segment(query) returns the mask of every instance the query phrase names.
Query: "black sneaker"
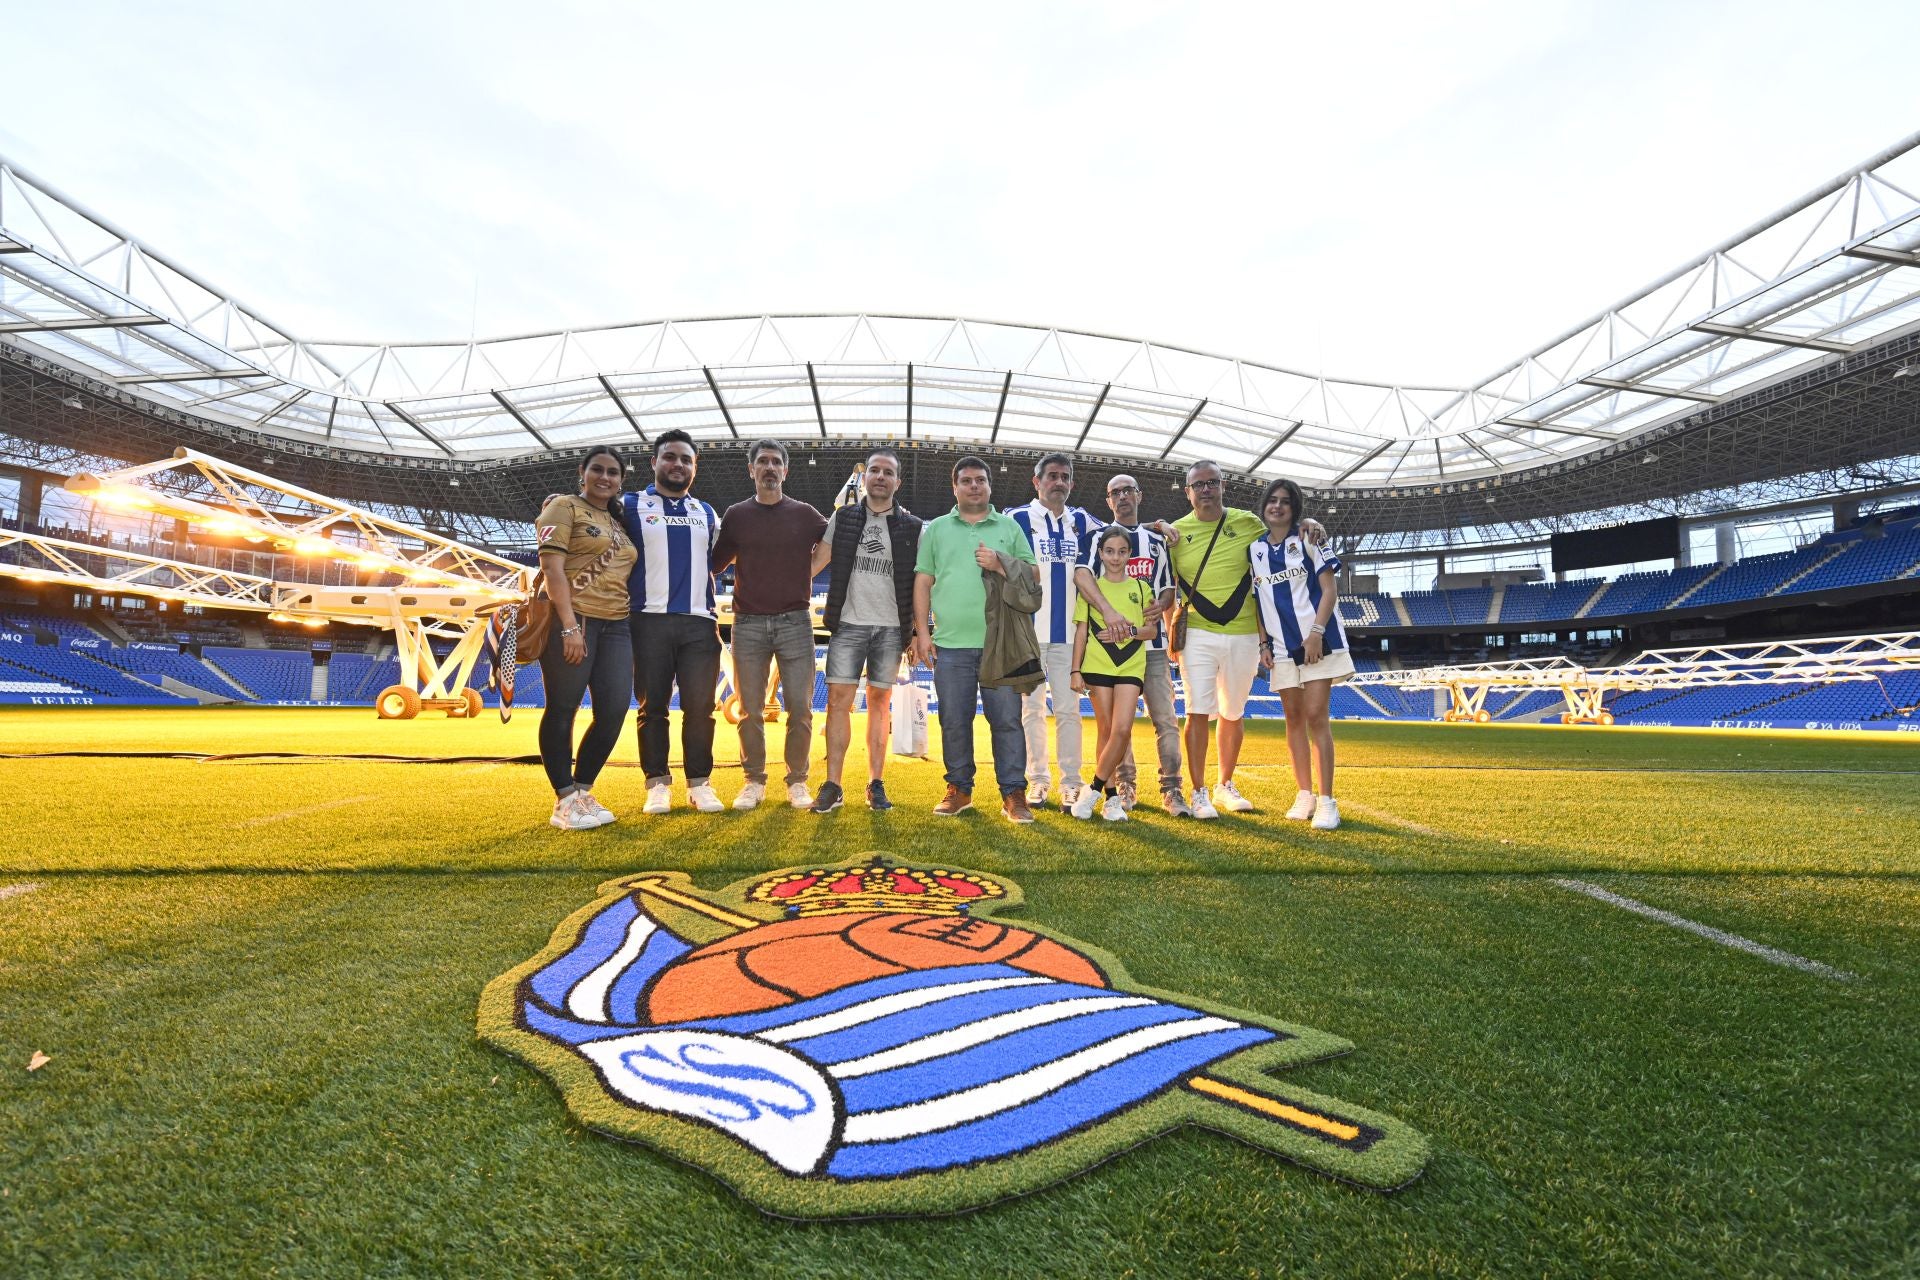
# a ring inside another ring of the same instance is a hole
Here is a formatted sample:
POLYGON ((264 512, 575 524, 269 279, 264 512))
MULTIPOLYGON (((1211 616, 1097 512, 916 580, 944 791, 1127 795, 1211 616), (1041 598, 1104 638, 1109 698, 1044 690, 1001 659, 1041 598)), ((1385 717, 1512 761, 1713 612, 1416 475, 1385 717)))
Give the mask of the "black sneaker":
POLYGON ((870 809, 878 811, 890 810, 893 806, 886 793, 882 781, 875 779, 868 783, 866 795, 870 809))
POLYGON ((826 814, 838 809, 844 802, 843 788, 838 784, 828 781, 823 783, 810 808, 811 812, 818 814, 826 814))

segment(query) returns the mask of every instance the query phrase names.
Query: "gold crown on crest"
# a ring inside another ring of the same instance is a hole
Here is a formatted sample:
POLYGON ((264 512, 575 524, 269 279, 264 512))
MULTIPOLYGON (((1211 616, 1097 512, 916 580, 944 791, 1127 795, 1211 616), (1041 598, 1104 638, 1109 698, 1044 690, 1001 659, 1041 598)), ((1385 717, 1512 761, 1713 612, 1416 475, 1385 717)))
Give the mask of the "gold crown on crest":
POLYGON ((963 872, 874 865, 850 868, 814 869, 778 876, 755 884, 748 894, 750 900, 784 906, 790 914, 804 917, 871 912, 911 913, 932 916, 954 916, 964 914, 972 904, 1006 897, 1005 887, 984 877, 963 872))

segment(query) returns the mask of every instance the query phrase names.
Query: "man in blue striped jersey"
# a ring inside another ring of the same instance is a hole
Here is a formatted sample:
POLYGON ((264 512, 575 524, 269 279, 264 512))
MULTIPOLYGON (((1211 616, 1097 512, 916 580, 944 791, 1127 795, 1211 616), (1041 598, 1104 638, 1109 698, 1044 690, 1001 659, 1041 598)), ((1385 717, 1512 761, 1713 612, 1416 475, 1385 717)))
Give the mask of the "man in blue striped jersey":
POLYGON ((1065 453, 1049 453, 1037 460, 1032 477, 1037 499, 1008 512, 1033 548, 1043 600, 1033 619, 1046 679, 1023 699, 1022 720, 1026 750, 1029 807, 1042 806, 1048 798, 1050 774, 1046 739, 1048 703, 1051 696, 1055 725, 1055 756, 1061 772, 1061 806, 1069 808, 1081 792, 1082 740, 1079 694, 1072 689, 1075 598, 1085 596, 1114 627, 1126 624, 1096 587, 1092 571, 1095 536, 1104 523, 1081 508, 1067 506, 1074 482, 1074 460, 1065 453))
POLYGON ((639 708, 640 754, 649 792, 642 812, 661 815, 671 809, 669 705, 677 685, 681 699, 683 760, 690 804, 703 813, 724 808, 712 785, 715 698, 721 654, 711 562, 721 522, 712 505, 689 495, 697 470, 697 446, 686 432, 675 429, 663 433, 654 440, 654 482, 641 492, 622 495, 622 521, 640 556, 630 578, 630 622, 639 708))

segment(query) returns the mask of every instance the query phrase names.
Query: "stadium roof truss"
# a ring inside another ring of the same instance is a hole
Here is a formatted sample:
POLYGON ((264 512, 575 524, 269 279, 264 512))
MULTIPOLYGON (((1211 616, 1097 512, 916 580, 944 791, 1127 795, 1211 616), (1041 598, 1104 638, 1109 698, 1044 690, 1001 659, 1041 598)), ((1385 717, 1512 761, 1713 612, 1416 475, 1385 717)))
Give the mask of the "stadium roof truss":
POLYGON ((1335 378, 1138 339, 956 317, 872 314, 741 316, 656 321, 459 342, 387 343, 303 340, 23 171, 0 160, 0 340, 193 417, 286 439, 393 457, 485 460, 604 442, 640 444, 675 426, 702 440, 900 438, 947 445, 1079 450, 1173 463, 1212 457, 1240 476, 1290 475, 1318 491, 1387 496, 1406 487, 1499 484, 1601 452, 1613 453, 1662 426, 1856 353, 1920 324, 1920 140, 1917 133, 1475 384, 1441 388, 1335 378))

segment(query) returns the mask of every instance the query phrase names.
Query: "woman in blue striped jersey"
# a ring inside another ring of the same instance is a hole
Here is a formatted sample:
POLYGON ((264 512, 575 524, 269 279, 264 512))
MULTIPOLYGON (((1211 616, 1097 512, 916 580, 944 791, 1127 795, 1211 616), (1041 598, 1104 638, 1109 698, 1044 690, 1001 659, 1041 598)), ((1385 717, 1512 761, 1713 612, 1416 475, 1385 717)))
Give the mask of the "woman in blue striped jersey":
POLYGON ((1269 686, 1281 696, 1289 746, 1298 792, 1286 816, 1295 820, 1311 819, 1313 828, 1332 831, 1341 822, 1333 792, 1334 746, 1330 723, 1330 688, 1356 672, 1336 613, 1339 560, 1330 550, 1310 544, 1299 532, 1304 505, 1300 486, 1282 478, 1267 485, 1257 510, 1268 532, 1249 547, 1254 594, 1258 602, 1261 663, 1269 669, 1269 686), (1313 791, 1309 749, 1317 759, 1321 790, 1313 791))

